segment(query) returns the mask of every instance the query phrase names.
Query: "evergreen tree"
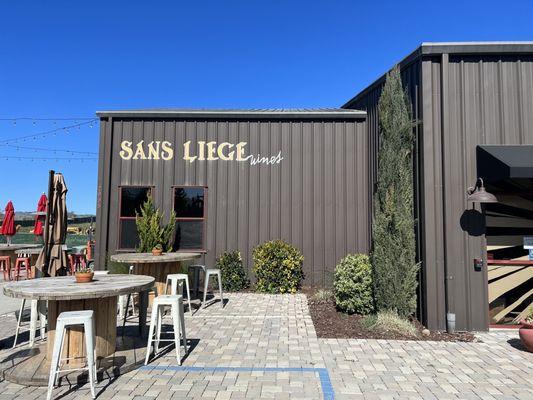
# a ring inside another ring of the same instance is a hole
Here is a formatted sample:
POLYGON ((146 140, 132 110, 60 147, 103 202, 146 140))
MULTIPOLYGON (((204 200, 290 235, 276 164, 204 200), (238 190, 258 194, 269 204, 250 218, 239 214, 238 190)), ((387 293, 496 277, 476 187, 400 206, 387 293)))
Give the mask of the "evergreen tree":
POLYGON ((402 86, 399 68, 396 66, 388 75, 378 103, 380 133, 379 138, 377 189, 374 200, 373 247, 372 261, 374 276, 374 290, 377 311, 389 310, 396 311, 400 316, 407 317, 416 311, 416 299, 417 277, 419 266, 416 262, 413 205, 413 124, 409 102, 402 86))
POLYGON ((163 251, 170 251, 172 248, 172 237, 174 232, 175 220, 176 216, 173 210, 171 214, 167 225, 162 224, 163 214, 157 209, 155 207, 151 196, 148 196, 147 200, 143 203, 140 214, 136 212, 136 224, 140 242, 137 248, 137 252, 149 252, 155 247, 159 245, 162 247, 163 251))

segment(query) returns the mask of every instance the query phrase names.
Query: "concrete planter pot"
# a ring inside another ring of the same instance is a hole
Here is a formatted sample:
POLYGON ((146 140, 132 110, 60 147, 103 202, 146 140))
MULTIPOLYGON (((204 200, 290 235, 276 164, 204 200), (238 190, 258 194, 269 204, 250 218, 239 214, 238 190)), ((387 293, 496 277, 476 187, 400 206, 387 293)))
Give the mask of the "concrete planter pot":
POLYGON ((529 352, 533 352, 533 323, 529 323, 525 321, 521 321, 522 326, 519 330, 519 335, 521 340, 523 344, 529 352))

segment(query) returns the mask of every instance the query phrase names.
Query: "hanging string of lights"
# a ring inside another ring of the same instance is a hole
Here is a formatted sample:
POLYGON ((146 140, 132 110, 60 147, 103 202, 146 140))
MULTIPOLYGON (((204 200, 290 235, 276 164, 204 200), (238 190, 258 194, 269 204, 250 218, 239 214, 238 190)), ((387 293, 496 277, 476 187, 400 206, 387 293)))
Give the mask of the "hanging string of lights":
POLYGON ((25 146, 8 144, 3 146, 14 148, 18 151, 21 150, 30 150, 35 152, 38 151, 58 153, 65 153, 75 155, 73 154, 88 155, 95 155, 99 153, 95 152, 84 151, 68 150, 70 149, 45 148, 25 146))
POLYGON ((45 131, 36 133, 3 140, 0 140, 0 146, 15 143, 27 142, 27 141, 39 139, 57 135, 59 133, 64 133, 68 134, 71 130, 79 129, 83 126, 88 125, 90 129, 97 124, 95 123, 99 120, 97 118, 93 118, 89 120, 66 126, 60 127, 45 131))
POLYGON ((18 121, 30 121, 34 122, 41 121, 83 121, 94 120, 94 117, 88 118, 71 117, 49 118, 24 117, 13 117, 9 118, 0 118, 0 121, 8 121, 16 123, 18 121))
POLYGON ((0 160, 4 160, 9 161, 7 160, 30 161, 48 161, 52 160, 57 162, 60 161, 67 161, 69 162, 74 161, 78 161, 83 163, 85 161, 95 161, 99 158, 95 157, 42 157, 20 156, 6 156, 0 155, 0 160))

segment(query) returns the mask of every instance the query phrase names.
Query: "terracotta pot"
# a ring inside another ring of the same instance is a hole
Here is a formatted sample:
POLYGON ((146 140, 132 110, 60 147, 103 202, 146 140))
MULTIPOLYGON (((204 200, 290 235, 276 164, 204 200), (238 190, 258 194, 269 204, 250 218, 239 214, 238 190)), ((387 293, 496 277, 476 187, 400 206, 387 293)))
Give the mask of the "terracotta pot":
POLYGON ((152 255, 157 256, 161 256, 163 252, 162 249, 154 249, 156 248, 152 249, 152 255))
POLYGON ((533 323, 529 323, 525 321, 521 321, 522 326, 519 330, 519 335, 521 340, 523 344, 529 352, 533 352, 533 323))
POLYGON ((87 283, 92 281, 94 276, 94 272, 90 272, 86 273, 87 272, 80 273, 82 272, 76 272, 75 274, 75 278, 77 283, 87 283))

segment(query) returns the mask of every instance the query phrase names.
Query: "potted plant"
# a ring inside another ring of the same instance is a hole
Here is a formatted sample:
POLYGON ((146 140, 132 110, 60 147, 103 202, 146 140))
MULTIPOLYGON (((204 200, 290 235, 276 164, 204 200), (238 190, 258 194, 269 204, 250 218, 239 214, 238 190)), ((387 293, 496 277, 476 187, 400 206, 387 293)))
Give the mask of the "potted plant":
POLYGON ((75 272, 75 275, 76 283, 87 283, 93 281, 94 275, 94 271, 90 268, 81 268, 75 272))
POLYGON ((152 251, 152 255, 157 256, 161 256, 163 251, 163 248, 161 244, 157 244, 157 245, 153 247, 151 251, 152 251))
POLYGON ((143 203, 140 213, 136 213, 136 224, 139 237, 139 243, 136 249, 138 253, 149 253, 151 250, 153 255, 159 255, 164 251, 171 251, 172 247, 176 215, 173 210, 169 217, 168 223, 163 223, 163 213, 154 206, 151 196, 149 196, 145 203, 143 203))
POLYGON ((526 317, 522 320, 520 322, 522 326, 519 330, 519 335, 522 342, 525 347, 529 352, 533 352, 533 306, 530 306, 526 317))

